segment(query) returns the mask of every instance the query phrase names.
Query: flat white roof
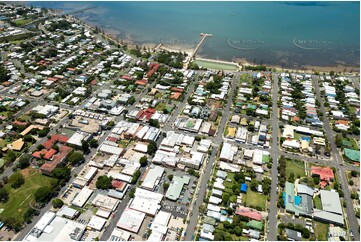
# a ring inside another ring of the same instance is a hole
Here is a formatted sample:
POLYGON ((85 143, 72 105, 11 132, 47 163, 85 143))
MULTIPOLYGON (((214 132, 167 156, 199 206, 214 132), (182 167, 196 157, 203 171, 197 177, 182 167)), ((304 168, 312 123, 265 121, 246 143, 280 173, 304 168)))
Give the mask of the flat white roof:
POLYGON ((104 226, 107 220, 103 218, 93 215, 90 220, 88 224, 86 225, 89 227, 96 230, 101 231, 104 226))
POLYGON ((114 231, 113 229, 112 233, 109 238, 108 241, 128 241, 130 239, 131 233, 128 232, 124 230, 118 228, 114 228, 114 231))
POLYGON ((321 190, 320 193, 322 206, 323 210, 333 213, 340 214, 342 215, 343 213, 339 195, 337 192, 325 190, 321 190))
POLYGON ((141 188, 137 188, 135 192, 135 196, 130 204, 129 208, 146 213, 147 214, 152 215, 154 216, 161 207, 160 203, 163 197, 163 195, 158 193, 152 192, 141 188))
POLYGON ((79 207, 83 207, 92 194, 93 192, 94 191, 86 187, 85 186, 73 200, 71 203, 73 205, 79 207))
POLYGON ((100 151, 107 153, 116 155, 120 155, 123 151, 123 149, 122 148, 109 145, 106 144, 102 144, 99 148, 100 151))
POLYGON ((149 169, 147 174, 144 180, 140 186, 146 189, 153 190, 156 185, 158 185, 163 174, 165 169, 163 167, 151 165, 149 169))
POLYGON ((116 208, 119 202, 119 200, 102 194, 97 194, 97 196, 93 199, 92 203, 93 205, 109 211, 114 211, 116 208))
POLYGON ((131 232, 138 233, 139 230, 141 226, 146 215, 145 213, 126 208, 120 218, 117 224, 117 227, 131 232))

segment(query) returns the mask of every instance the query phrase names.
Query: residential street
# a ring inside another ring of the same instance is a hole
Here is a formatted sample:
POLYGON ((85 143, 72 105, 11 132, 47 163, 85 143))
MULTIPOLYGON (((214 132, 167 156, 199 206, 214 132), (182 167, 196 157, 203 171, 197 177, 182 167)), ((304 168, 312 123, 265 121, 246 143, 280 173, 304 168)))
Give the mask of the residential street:
POLYGON ((327 113, 325 112, 324 101, 321 95, 320 89, 317 76, 313 76, 313 80, 316 92, 316 96, 320 103, 320 109, 324 114, 323 118, 325 133, 329 140, 332 153, 331 165, 337 168, 337 179, 344 194, 344 200, 347 206, 346 208, 347 216, 346 222, 347 221, 353 233, 353 238, 356 242, 360 240, 359 225, 357 220, 353 206, 353 202, 351 198, 351 195, 349 190, 345 172, 347 168, 345 169, 344 163, 339 151, 338 150, 334 138, 334 133, 330 125, 330 121, 327 116, 327 113))

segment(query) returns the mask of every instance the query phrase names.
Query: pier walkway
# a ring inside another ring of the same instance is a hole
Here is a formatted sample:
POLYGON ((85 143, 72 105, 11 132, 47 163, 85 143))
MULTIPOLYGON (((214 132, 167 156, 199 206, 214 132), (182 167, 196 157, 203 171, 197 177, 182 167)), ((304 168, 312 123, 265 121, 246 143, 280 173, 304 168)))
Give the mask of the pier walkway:
POLYGON ((201 35, 200 33, 201 39, 194 50, 193 50, 192 54, 188 57, 188 61, 184 63, 184 69, 188 69, 189 64, 194 58, 197 52, 201 46, 204 42, 207 37, 212 37, 212 34, 205 33, 201 33, 201 35))

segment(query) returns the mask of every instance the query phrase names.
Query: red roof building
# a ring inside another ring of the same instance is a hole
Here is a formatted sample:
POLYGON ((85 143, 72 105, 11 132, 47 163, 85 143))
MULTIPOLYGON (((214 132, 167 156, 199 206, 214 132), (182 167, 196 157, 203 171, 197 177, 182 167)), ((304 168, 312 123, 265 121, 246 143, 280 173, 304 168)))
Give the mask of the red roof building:
POLYGON ((241 207, 239 207, 237 208, 235 213, 241 216, 247 217, 254 220, 260 221, 262 220, 262 216, 261 213, 254 211, 251 210, 247 208, 241 207))
POLYGON ((44 149, 43 150, 34 152, 32 155, 34 157, 40 159, 43 157, 44 159, 51 160, 53 156, 57 153, 57 150, 53 149, 48 150, 44 149))
POLYGON ((147 80, 143 79, 141 80, 139 80, 135 82, 135 85, 139 85, 146 86, 148 82, 147 80))
POLYGON ((51 175, 52 171, 60 164, 64 161, 65 157, 72 151, 72 148, 64 145, 61 145, 59 149, 59 153, 53 156, 53 157, 52 161, 46 162, 40 167, 40 169, 42 173, 47 175, 51 175))
POLYGON ((127 182, 126 184, 125 182, 114 179, 112 181, 112 187, 117 190, 122 192, 125 188, 127 186, 127 182))
POLYGON ((124 75, 120 78, 127 80, 133 80, 133 78, 132 77, 127 75, 124 75))
POLYGON ((24 126, 28 125, 28 122, 23 122, 16 120, 12 123, 15 125, 20 126, 24 126))
POLYGON ((321 188, 323 188, 327 185, 332 181, 334 180, 334 174, 332 168, 328 166, 327 167, 313 166, 312 165, 311 174, 314 175, 318 175, 320 178, 320 184, 321 188))
POLYGON ((151 108, 147 108, 147 109, 139 111, 139 112, 136 117, 136 120, 147 121, 149 121, 153 115, 156 111, 156 110, 151 108))
POLYGON ((170 99, 177 100, 178 100, 181 95, 181 93, 179 92, 175 92, 171 94, 170 99))
POLYGON ((173 88, 172 86, 171 91, 177 92, 181 92, 181 94, 184 90, 185 89, 174 87, 173 88))
POLYGON ((147 76, 148 78, 152 76, 155 72, 153 69, 151 70, 147 73, 147 76))
POLYGON ((51 150, 52 145, 56 143, 56 142, 65 143, 68 141, 69 137, 65 136, 66 135, 53 134, 50 139, 46 141, 42 144, 45 148, 49 150, 50 148, 51 150))

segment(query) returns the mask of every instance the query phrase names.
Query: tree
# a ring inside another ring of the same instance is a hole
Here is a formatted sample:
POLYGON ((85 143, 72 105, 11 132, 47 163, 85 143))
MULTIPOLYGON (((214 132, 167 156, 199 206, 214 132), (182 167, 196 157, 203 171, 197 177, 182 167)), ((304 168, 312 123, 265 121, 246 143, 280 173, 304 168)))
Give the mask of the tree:
POLYGON ((51 200, 53 193, 50 187, 46 186, 44 186, 37 189, 34 194, 35 200, 38 203, 44 204, 51 200))
POLYGON ((148 156, 145 156, 141 157, 139 161, 141 166, 144 167, 147 165, 147 160, 148 162, 147 157, 148 156))
POLYGON ((19 188, 19 187, 25 183, 25 180, 23 176, 20 172, 16 172, 18 173, 15 173, 10 177, 9 182, 11 183, 11 187, 15 189, 19 188))
POLYGON ((108 177, 105 175, 101 176, 99 176, 96 182, 96 187, 99 189, 106 190, 111 188, 112 186, 112 179, 113 181, 112 177, 108 177))
POLYGON ((168 175, 168 178, 171 182, 173 179, 173 174, 169 174, 171 175, 168 175))
POLYGON ((319 176, 313 176, 313 183, 317 185, 317 183, 318 185, 320 181, 319 176))
POLYGON ((135 188, 131 188, 130 192, 129 193, 130 198, 134 198, 135 192, 135 188))
POLYGON ((84 140, 82 140, 81 143, 83 152, 88 152, 89 150, 89 146, 88 142, 87 142, 84 140))
POLYGON ((26 221, 27 223, 31 223, 31 220, 34 215, 38 215, 41 213, 37 210, 32 208, 28 208, 28 209, 23 216, 25 222, 26 221))
POLYGON ((6 158, 9 162, 13 162, 15 161, 17 157, 14 151, 12 150, 8 150, 6 153, 6 158))
POLYGON ((302 237, 308 239, 310 236, 310 231, 306 228, 302 228, 302 237))
POLYGON ((354 184, 353 180, 349 180, 349 185, 351 186, 355 185, 354 184))
POLYGON ((235 181, 240 182, 242 182, 242 179, 244 182, 244 174, 242 173, 236 173, 234 176, 235 181))
POLYGON ((270 194, 271 186, 271 179, 267 178, 269 177, 264 177, 263 181, 263 185, 262 188, 265 195, 266 195, 270 194))
POLYGON ((291 172, 288 179, 288 182, 293 183, 294 183, 295 179, 295 176, 293 172, 291 172))
POLYGON ((53 170, 52 175, 56 178, 60 180, 68 181, 69 180, 71 176, 71 172, 69 168, 67 167, 58 167, 53 170))
POLYGON ((44 128, 44 129, 38 131, 38 136, 41 137, 45 137, 48 133, 50 130, 48 128, 44 128))
POLYGON ((98 147, 98 141, 95 139, 91 139, 89 143, 89 144, 91 148, 95 148, 98 147))
POLYGON ((225 192, 222 194, 222 202, 226 204, 227 204, 230 198, 230 194, 225 192))
POLYGON ((127 103, 130 105, 133 105, 135 103, 136 99, 135 100, 134 96, 132 96, 128 99, 127 103))
POLYGON ((359 174, 357 171, 353 170, 351 172, 351 176, 354 177, 358 177, 358 173, 359 174))
POLYGON ((80 163, 85 160, 85 159, 82 153, 78 152, 75 152, 73 153, 69 156, 68 161, 69 162, 73 165, 76 165, 80 163))
POLYGON ((0 187, 0 202, 2 202, 6 203, 8 201, 9 195, 7 191, 3 186, 1 189, 0 187))
POLYGON ((142 173, 138 170, 136 171, 135 172, 131 181, 131 184, 136 184, 137 181, 141 174, 142 173))
POLYGON ((241 236, 242 234, 242 228, 239 226, 237 226, 234 228, 234 232, 237 236, 241 236))
POLYGON ((64 203, 61 199, 57 198, 53 200, 52 203, 53 207, 56 208, 61 208, 64 204, 64 203))
POLYGON ((163 184, 163 189, 166 190, 169 188, 170 184, 166 182, 164 183, 163 184))
POLYGON ((250 186, 251 190, 256 191, 257 191, 258 185, 258 181, 256 179, 252 179, 250 186))
POLYGON ((149 122, 150 126, 156 127, 159 128, 160 126, 159 121, 154 119, 150 119, 149 122))
POLYGON ((150 155, 156 154, 155 153, 157 149, 157 145, 156 142, 152 141, 150 141, 147 148, 147 153, 150 155))
POLYGON ((339 189, 339 184, 336 182, 334 182, 334 189, 337 190, 339 189))
POLYGON ((20 169, 24 169, 30 166, 30 162, 29 162, 31 158, 31 155, 27 154, 22 155, 19 159, 19 163, 18 165, 20 169))

